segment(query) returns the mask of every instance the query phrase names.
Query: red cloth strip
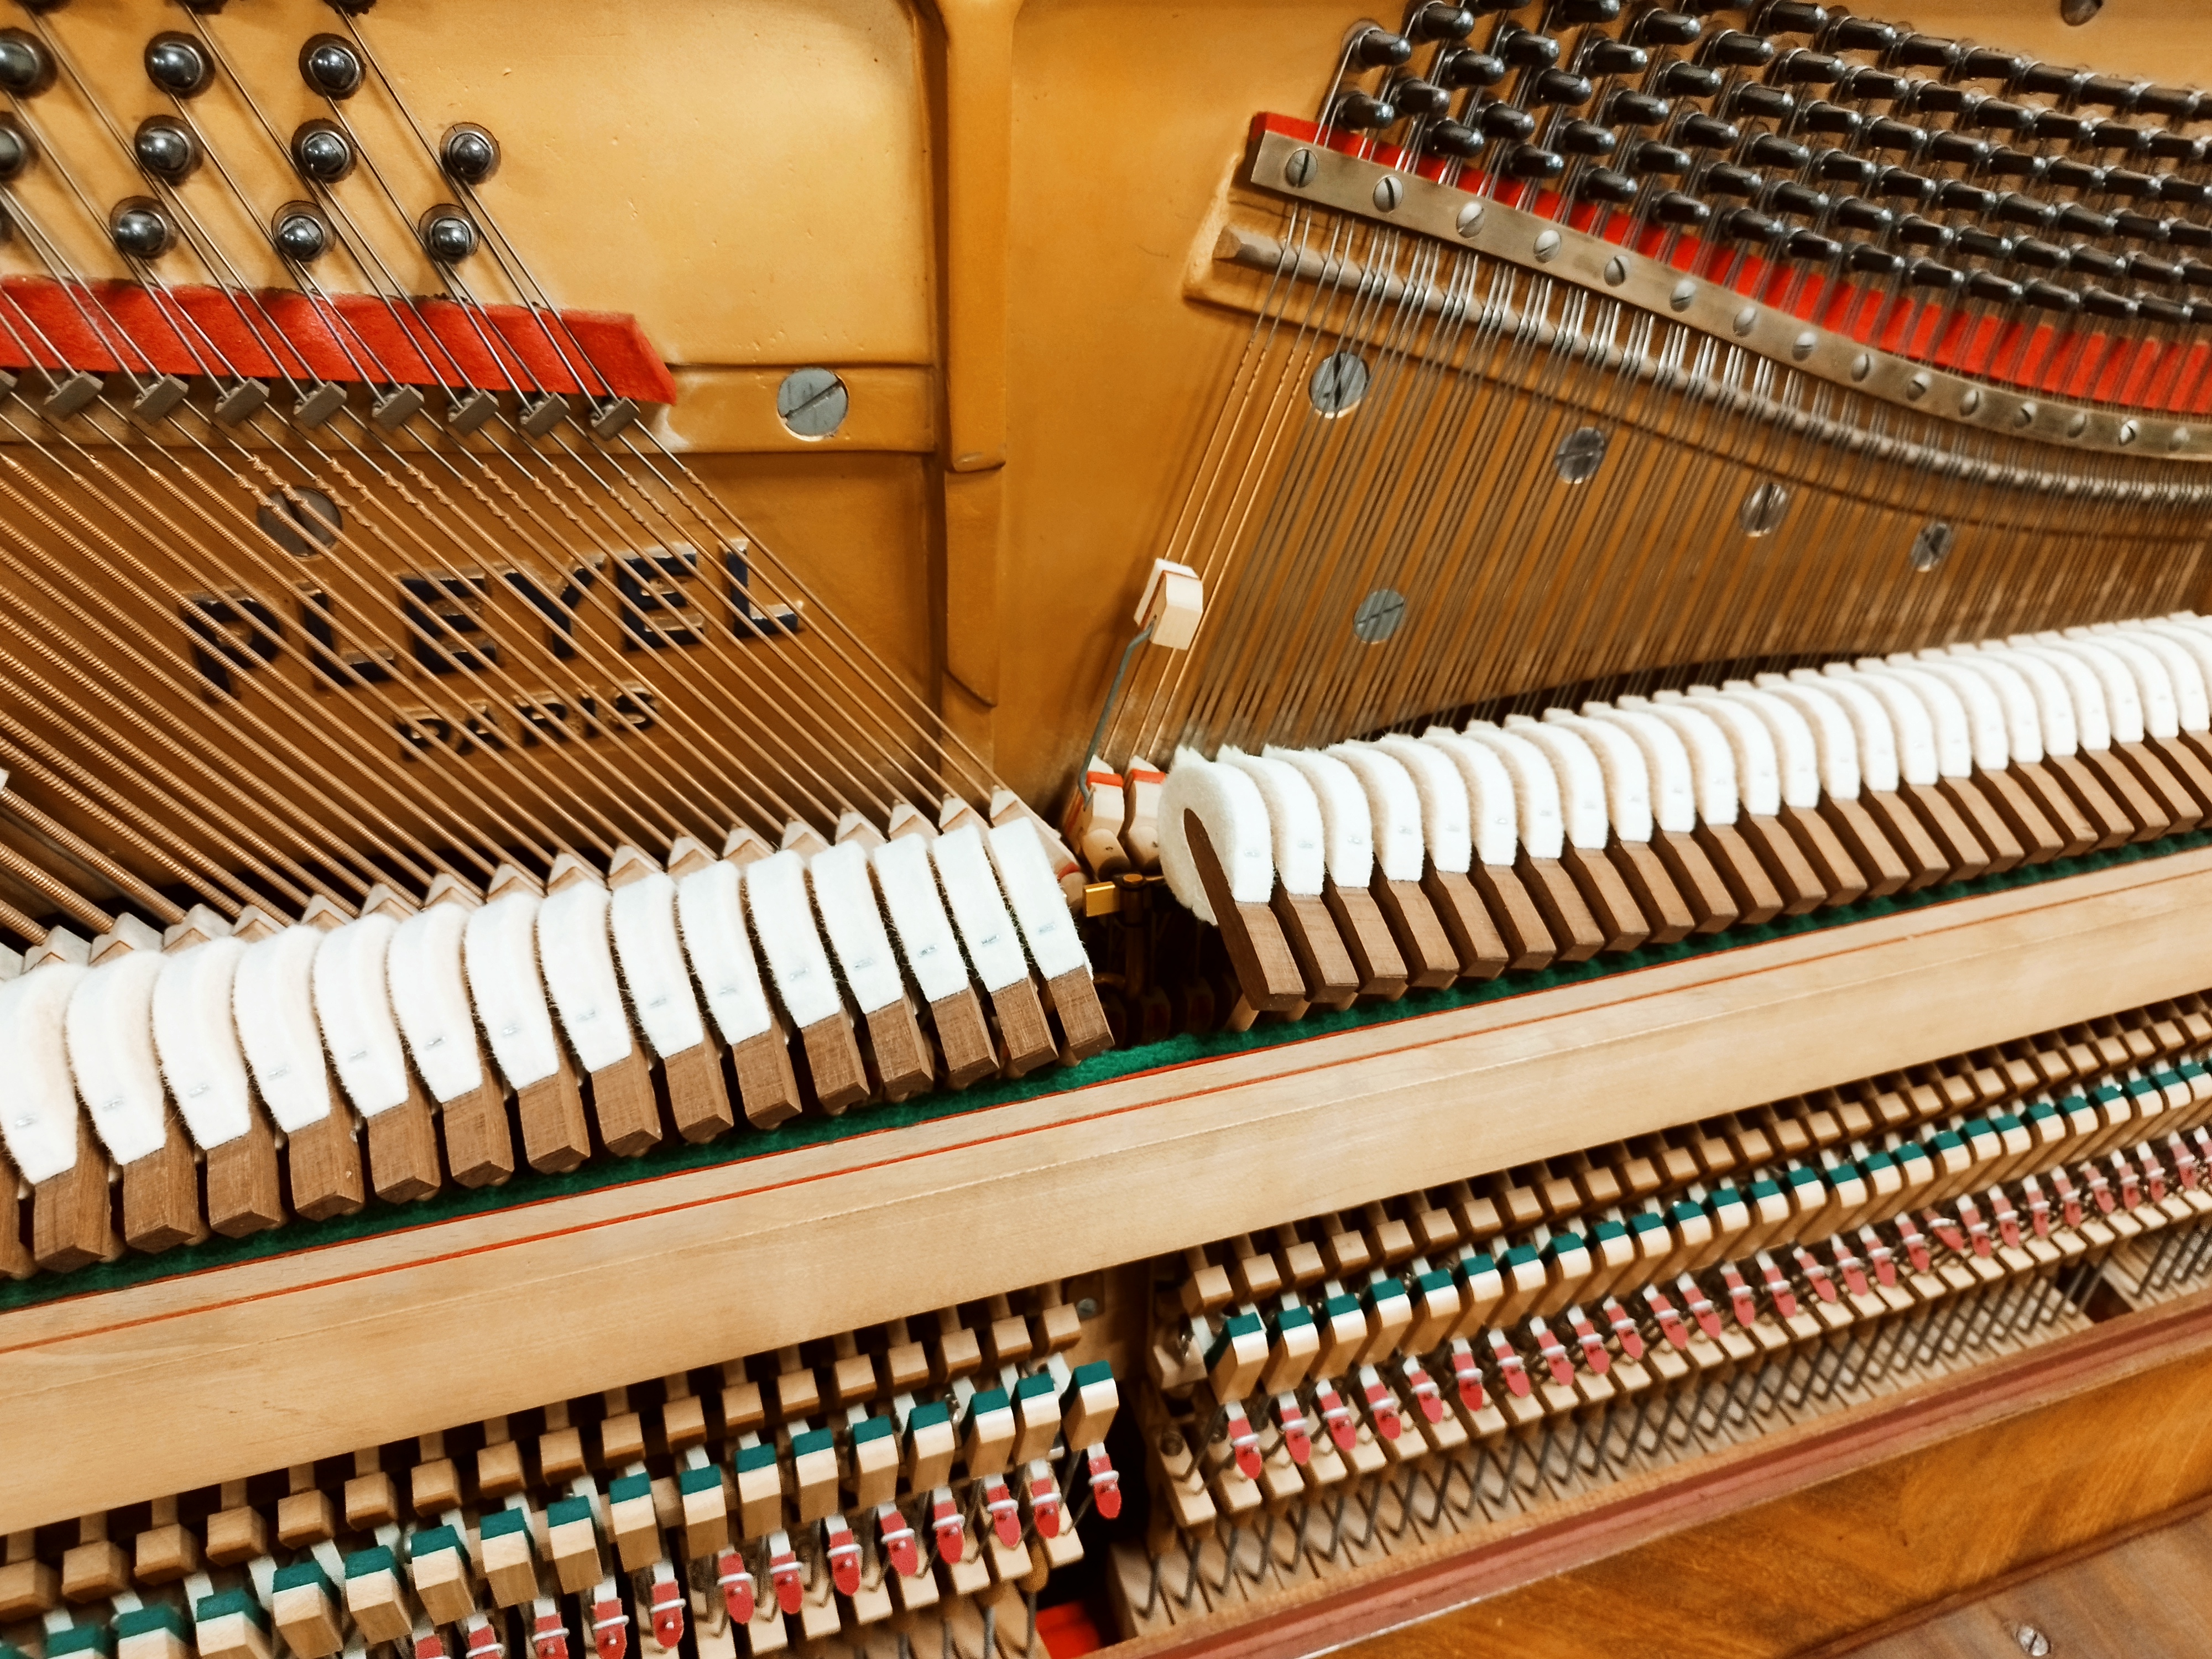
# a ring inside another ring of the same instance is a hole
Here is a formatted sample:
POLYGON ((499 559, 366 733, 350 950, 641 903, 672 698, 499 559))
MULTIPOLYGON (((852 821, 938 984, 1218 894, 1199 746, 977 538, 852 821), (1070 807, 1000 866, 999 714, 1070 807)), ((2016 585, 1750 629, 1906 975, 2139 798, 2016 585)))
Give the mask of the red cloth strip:
MULTIPOLYGON (((1749 295, 1900 357, 1935 364, 1960 374, 2069 398, 2176 414, 2203 415, 2212 407, 2212 345, 2151 339, 2118 341, 2079 320, 2063 333, 2047 323, 1980 315, 1832 277, 1808 277, 1792 296, 1793 267, 1704 240, 1693 233, 1645 226, 1634 241, 1638 251, 1749 295)), ((1625 244, 1632 229, 1626 215, 1615 210, 1600 224, 1595 204, 1566 204, 1558 193, 1507 179, 1494 185, 1495 199, 1625 244)), ((1272 132, 1393 167, 1401 164, 1402 150, 1353 132, 1333 130, 1324 137, 1316 122, 1264 112, 1253 118, 1251 140, 1272 132)), ((1434 157, 1423 157, 1415 170, 1434 180, 1443 171, 1434 157)))
POLYGON ((438 298, 387 303, 372 295, 344 295, 326 301, 291 292, 252 293, 191 284, 155 290, 121 282, 66 285, 44 276, 0 278, 0 368, 270 379, 312 377, 335 382, 479 387, 485 390, 624 396, 642 403, 672 404, 673 378, 634 318, 629 314, 492 305, 473 309, 438 298))

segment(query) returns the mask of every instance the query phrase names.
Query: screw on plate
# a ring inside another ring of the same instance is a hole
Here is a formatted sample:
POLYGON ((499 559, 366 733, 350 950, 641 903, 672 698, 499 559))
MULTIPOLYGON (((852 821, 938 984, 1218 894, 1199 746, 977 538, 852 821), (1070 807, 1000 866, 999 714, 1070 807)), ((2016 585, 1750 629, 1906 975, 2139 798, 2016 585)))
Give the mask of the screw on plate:
POLYGON ((1294 187, 1303 187, 1311 182, 1317 167, 1316 159, 1310 149, 1298 149, 1288 159, 1285 167, 1285 180, 1294 187))
POLYGON ((849 407, 849 395, 842 380, 830 369, 811 366, 794 370, 781 381, 776 394, 777 412, 787 428, 799 437, 817 438, 830 435, 842 425, 849 407))
POLYGON ((2051 1652, 2051 1644, 2046 1634, 2033 1625, 2022 1625, 2014 1631, 2015 1640, 2021 1651, 2035 1659, 2042 1659, 2051 1652))
POLYGON ((1398 629, 1405 617, 1407 603, 1403 595, 1392 588, 1377 588, 1367 595, 1355 609, 1352 627, 1355 636, 1364 643, 1375 644, 1389 640, 1398 629))
POLYGON ((1402 181, 1395 175, 1386 175, 1376 182, 1371 197, 1376 208, 1382 211, 1393 211, 1402 201, 1404 188, 1402 181))

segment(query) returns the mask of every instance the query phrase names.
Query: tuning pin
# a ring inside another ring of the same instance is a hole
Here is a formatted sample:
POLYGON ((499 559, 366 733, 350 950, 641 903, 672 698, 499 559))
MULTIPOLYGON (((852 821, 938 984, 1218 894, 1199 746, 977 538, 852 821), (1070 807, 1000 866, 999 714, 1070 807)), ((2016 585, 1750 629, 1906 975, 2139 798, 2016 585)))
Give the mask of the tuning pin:
POLYGON ((1441 0, 1429 0, 1414 12, 1407 24, 1407 35, 1413 40, 1462 40, 1472 32, 1475 20, 1472 11, 1441 0))
POLYGON ((779 1608, 787 1616, 799 1613, 804 1601, 804 1586, 800 1566, 788 1534, 780 1530, 771 1534, 768 1542, 770 1579, 775 1589, 779 1608))
POLYGON ((730 1622, 734 1626, 742 1627, 750 1623, 756 1608, 756 1587, 743 1555, 735 1551, 724 1551, 718 1559, 716 1583, 722 1592, 730 1622))
POLYGON ((861 1548, 842 1514, 826 1516, 821 1523, 822 1537, 836 1590, 849 1597, 857 1592, 860 1583, 861 1548))
POLYGON ((1397 119, 1397 112, 1389 103, 1363 92, 1352 91, 1341 94, 1332 106, 1328 125, 1356 130, 1377 129, 1391 125, 1397 119))
POLYGON ((1412 43, 1403 36, 1390 33, 1379 27, 1370 27, 1360 34, 1352 46, 1352 61, 1364 68, 1395 68, 1403 65, 1411 57, 1412 43))

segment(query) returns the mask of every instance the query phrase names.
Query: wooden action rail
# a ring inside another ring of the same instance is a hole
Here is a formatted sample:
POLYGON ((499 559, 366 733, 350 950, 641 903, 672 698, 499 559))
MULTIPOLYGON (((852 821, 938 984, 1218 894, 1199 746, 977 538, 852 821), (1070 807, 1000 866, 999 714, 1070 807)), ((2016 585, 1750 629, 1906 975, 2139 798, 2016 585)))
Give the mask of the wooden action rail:
POLYGON ((419 1437, 11 1535, 0 1569, 0 1650, 57 1659, 88 1645, 110 1656, 164 1652, 214 1659, 319 1659, 395 1642, 412 1654, 484 1655, 488 1644, 535 1654, 675 1655, 690 1635, 702 1654, 763 1653, 817 1643, 842 1628, 895 1630, 919 1651, 986 1654, 996 1630, 1024 1631, 1048 1576, 1082 1559, 1079 1525, 1094 1509, 1110 1519, 1123 1501, 1105 1441, 1119 1405, 1115 1382, 1076 1306, 1051 1284, 1022 1294, 890 1325, 419 1437))
MULTIPOLYGON (((1700 1125, 1708 1160, 1728 1147, 1728 1117, 1858 1074, 1920 1065, 2212 984, 2204 921, 2212 909, 2212 851, 2198 849, 1747 945, 1375 1021, 1256 1031, 1238 1041, 1102 1058, 1066 1087, 1000 1090, 970 1111, 900 1108, 883 1118, 799 1124, 751 1156, 648 1160, 623 1179, 568 1184, 538 1201, 428 1212, 413 1225, 367 1231, 325 1224, 308 1249, 153 1259, 26 1285, 0 1320, 0 1383, 50 1432, 21 1447, 0 1496, 0 1532, 293 1463, 704 1364, 735 1346, 756 1352, 1123 1260, 1147 1258, 1425 1186, 1510 1171, 1513 1188, 1575 1176, 1577 1153, 1700 1125), (193 1436, 117 1442, 112 1423, 177 1413, 201 1426, 193 1436), (576 1340, 580 1306, 621 1308, 620 1342, 576 1340), (465 1327, 501 1366, 451 1366, 450 1332, 465 1327), (836 1217, 837 1249, 824 1249, 823 1217, 836 1217)), ((1970 1079, 1935 1072, 1881 1079, 1868 1110, 1883 1122, 1883 1095, 1987 1085, 1978 1061, 1970 1079)))
POLYGON ((1124 1636, 1264 1616, 1273 1599, 1311 1597, 1330 1580, 1460 1536, 1471 1547, 1519 1516, 1950 1374, 2199 1289, 2212 1273, 2212 1074, 2203 1064, 2212 1020, 2191 1000, 2058 1033, 1633 1144, 1285 1225, 1162 1261, 1139 1416, 1153 1504, 1145 1547, 1117 1546, 1110 1588, 1124 1636))

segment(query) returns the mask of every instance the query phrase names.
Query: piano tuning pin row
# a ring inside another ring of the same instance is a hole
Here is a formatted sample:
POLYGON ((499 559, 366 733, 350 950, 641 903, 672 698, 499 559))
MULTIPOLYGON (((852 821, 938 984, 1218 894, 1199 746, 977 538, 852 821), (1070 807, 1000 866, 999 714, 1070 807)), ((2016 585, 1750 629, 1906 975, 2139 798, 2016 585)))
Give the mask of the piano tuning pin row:
POLYGON ((1094 1510, 1119 1513, 1118 1475, 1104 1443, 1119 1405, 1111 1370, 1078 1354, 1085 1340, 1077 1312, 1052 1285, 965 1313, 958 1310, 529 1412, 112 1512, 9 1539, 0 1573, 0 1643, 31 1659, 58 1659, 88 1648, 118 1659, 322 1659, 388 1644, 415 1659, 527 1654, 531 1659, 646 1659, 690 1650, 726 1656, 806 1648, 843 1630, 894 1630, 985 1659, 975 1634, 985 1622, 1018 1632, 1047 1577, 1083 1559, 1079 1527, 1094 1510))
POLYGON ((2212 1274, 2212 1015, 2192 996, 1749 1112, 1220 1242, 1154 1265, 1154 1315, 1138 1411, 1155 1521, 1146 1544, 1115 1546, 1108 1579, 1125 1636, 1151 1632, 1601 1491, 1611 1483, 1960 1373, 2201 1287, 2212 1274))

